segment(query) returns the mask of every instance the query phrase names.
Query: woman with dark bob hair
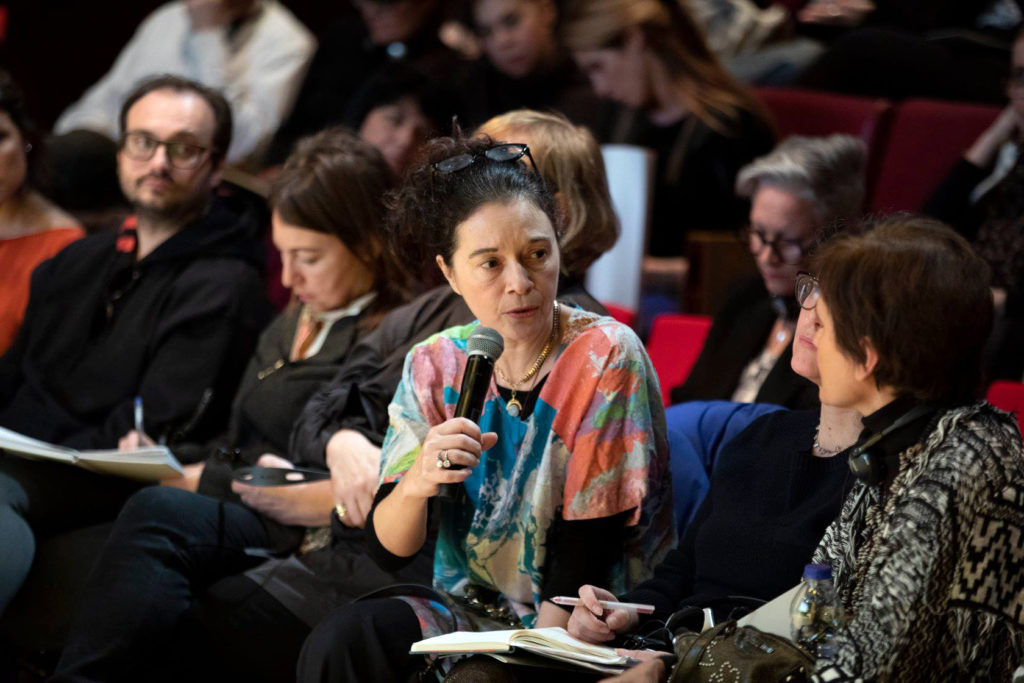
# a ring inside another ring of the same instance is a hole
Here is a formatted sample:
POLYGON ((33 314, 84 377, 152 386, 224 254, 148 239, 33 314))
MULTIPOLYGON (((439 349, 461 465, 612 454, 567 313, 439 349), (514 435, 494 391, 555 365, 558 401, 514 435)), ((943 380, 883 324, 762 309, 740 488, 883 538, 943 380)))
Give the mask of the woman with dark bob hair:
POLYGON ((408 654, 412 642, 452 629, 487 630, 517 626, 565 626, 570 613, 549 600, 574 588, 586 577, 600 577, 619 587, 633 585, 674 542, 664 422, 654 370, 636 334, 612 319, 560 305, 556 298, 560 260, 555 204, 531 162, 527 145, 443 138, 429 144, 426 162, 412 171, 408 182, 393 198, 392 228, 399 239, 418 240, 430 247, 446 280, 478 319, 475 323, 447 329, 414 347, 407 356, 402 379, 389 409, 390 426, 383 445, 380 486, 366 524, 369 552, 383 568, 402 566, 419 552, 427 537, 430 502, 444 484, 456 485, 458 496, 438 510, 439 533, 434 552, 434 586, 346 606, 331 614, 308 638, 298 665, 300 681, 403 681, 423 663, 408 654), (484 325, 500 333, 504 343, 478 424, 454 415, 467 362, 467 340, 484 325))
MULTIPOLYGON (((383 195, 392 187, 393 175, 379 152, 340 127, 301 140, 274 183, 271 197, 273 241, 283 257, 282 284, 291 290, 295 301, 262 334, 236 395, 228 433, 213 443, 175 446, 174 453, 187 464, 185 477, 139 491, 126 502, 98 561, 58 667, 55 680, 195 680, 216 675, 216 655, 223 644, 183 643, 184 636, 200 630, 189 620, 202 599, 224 595, 240 604, 232 578, 275 554, 296 551, 309 529, 327 526, 335 503, 329 481, 288 486, 258 487, 232 481, 235 468, 250 464, 292 469, 288 448, 290 430, 308 398, 332 377, 360 337, 374 329, 383 315, 406 298, 400 265, 385 244, 383 195)), ((266 653, 292 649, 288 670, 308 629, 297 624, 292 644, 283 636, 275 642, 252 643, 266 661, 276 661, 266 653)), ((132 431, 121 442, 127 448, 149 439, 132 431)))
POLYGON ((828 529, 813 559, 832 565, 838 592, 850 621, 839 631, 835 660, 819 662, 815 680, 988 680, 1009 681, 1024 648, 1024 583, 1019 541, 1024 533, 1024 453, 1014 418, 980 401, 982 351, 991 329, 993 308, 988 268, 964 239, 940 223, 920 218, 899 217, 886 220, 862 236, 842 236, 826 244, 811 264, 822 283, 817 308, 820 326, 815 336, 821 380, 821 403, 852 408, 862 415, 865 431, 847 455, 857 479, 838 518, 828 529))
MULTIPOLYGON (((846 621, 837 631, 835 658, 818 660, 812 681, 1010 681, 1024 646, 1024 583, 1020 542, 1024 529, 1024 450, 1014 418, 980 400, 982 350, 991 328, 992 310, 988 268, 966 241, 946 226, 927 219, 901 216, 887 219, 865 234, 843 234, 827 242, 811 261, 820 285, 804 292, 802 306, 812 306, 819 320, 815 337, 822 404, 859 413, 865 427, 858 440, 838 457, 847 457, 856 479, 837 518, 826 530, 812 561, 830 564, 846 621)), ((612 680, 623 683, 654 683, 665 678, 663 663, 653 659, 612 680)))

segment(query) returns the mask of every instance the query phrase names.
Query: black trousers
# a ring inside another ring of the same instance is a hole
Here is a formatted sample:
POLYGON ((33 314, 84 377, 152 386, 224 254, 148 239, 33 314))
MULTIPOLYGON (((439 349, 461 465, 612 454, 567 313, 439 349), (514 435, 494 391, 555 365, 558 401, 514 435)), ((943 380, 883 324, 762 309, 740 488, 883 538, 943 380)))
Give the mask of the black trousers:
POLYGON ((0 546, 3 556, 0 566, 0 614, 4 610, 21 586, 29 572, 36 549, 36 539, 111 520, 115 517, 126 499, 140 487, 139 483, 121 478, 99 475, 65 464, 29 460, 0 452, 0 546))
MULTIPOLYGON (((275 610, 273 603, 262 599, 256 585, 224 583, 205 608, 197 599, 215 584, 263 561, 250 551, 270 546, 271 540, 261 516, 248 507, 166 487, 152 487, 139 491, 126 502, 99 560, 57 668, 53 681, 125 681, 181 679, 182 671, 190 671, 190 681, 211 672, 208 657, 202 654, 207 646, 213 652, 224 652, 216 638, 204 637, 206 626, 214 633, 229 630, 243 612, 227 617, 232 606, 247 605, 265 623, 283 623, 285 629, 293 625, 282 612, 269 619, 264 615, 275 610)), ((307 629, 300 623, 291 638, 294 650, 307 629)))
POLYGON ((409 655, 410 646, 422 638, 422 632, 414 610, 405 602, 394 597, 353 603, 336 610, 315 627, 303 646, 298 665, 298 683, 328 683, 373 681, 377 683, 404 683, 425 666, 424 657, 409 655))

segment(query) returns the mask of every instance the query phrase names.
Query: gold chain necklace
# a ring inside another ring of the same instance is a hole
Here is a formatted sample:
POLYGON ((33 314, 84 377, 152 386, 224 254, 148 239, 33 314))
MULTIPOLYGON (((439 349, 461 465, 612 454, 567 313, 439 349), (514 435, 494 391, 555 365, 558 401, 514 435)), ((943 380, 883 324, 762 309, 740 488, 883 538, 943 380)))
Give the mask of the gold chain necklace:
POLYGON ((510 416, 517 417, 521 414, 524 405, 516 398, 519 385, 528 381, 539 371, 548 357, 558 337, 560 325, 559 303, 556 299, 553 306, 553 322, 551 334, 536 360, 518 382, 514 382, 509 378, 495 365, 495 369, 502 381, 511 388, 511 397, 505 406, 510 416))

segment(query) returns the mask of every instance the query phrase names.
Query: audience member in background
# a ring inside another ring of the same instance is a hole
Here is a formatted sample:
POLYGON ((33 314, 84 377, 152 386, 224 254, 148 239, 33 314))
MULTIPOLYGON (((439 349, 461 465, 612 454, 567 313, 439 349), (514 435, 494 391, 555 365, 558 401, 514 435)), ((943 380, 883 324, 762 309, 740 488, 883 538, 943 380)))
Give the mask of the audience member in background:
MULTIPOLYGON (((137 209, 118 235, 98 235, 75 242, 34 271, 25 319, 12 347, 0 358, 0 425, 36 438, 75 447, 110 448, 133 427, 133 398, 145 402, 145 432, 171 444, 208 438, 222 430, 244 363, 268 314, 259 268, 263 242, 257 237, 264 218, 249 200, 214 195, 231 133, 231 110, 224 97, 196 83, 175 77, 163 77, 143 83, 124 103, 121 114, 122 144, 118 159, 122 188, 137 209)), ((0 541, 7 555, 0 567, 0 609, 18 589, 32 561, 35 531, 46 534, 82 527, 112 518, 137 483, 58 464, 24 460, 11 455, 0 455, 0 541)))
POLYGON ((396 176, 401 177, 427 139, 438 133, 447 123, 439 113, 444 106, 435 99, 436 92, 428 75, 410 65, 399 62, 385 65, 364 84, 354 95, 346 113, 343 122, 382 154, 396 176))
MULTIPOLYGON (((295 140, 343 121, 356 91, 382 66, 391 62, 407 62, 435 77, 443 77, 452 73, 461 63, 460 58, 440 41, 438 31, 443 19, 443 0, 352 0, 361 17, 362 23, 346 19, 328 28, 322 37, 291 113, 275 136, 266 160, 269 165, 280 164, 288 155, 295 140)), ((442 112, 447 119, 459 109, 453 100, 450 107, 442 112)))
POLYGON ((622 104, 606 134, 607 141, 638 145, 656 150, 657 159, 649 247, 651 256, 680 256, 686 233, 693 230, 727 230, 741 227, 747 207, 734 193, 735 176, 740 167, 772 148, 773 134, 765 113, 758 101, 726 72, 706 46, 697 27, 679 0, 569 0, 565 6, 563 38, 583 71, 588 74, 597 94, 622 104))
POLYGON ((818 37, 830 45, 825 53, 803 73, 799 82, 802 87, 869 96, 902 99, 912 97, 997 102, 1001 99, 1006 60, 1014 34, 1021 24, 1021 9, 1015 0, 984 0, 973 2, 958 0, 812 0, 797 12, 801 33, 818 37))
MULTIPOLYGON (((620 598, 655 605, 654 619, 665 620, 674 612, 685 607, 713 607, 717 619, 725 619, 741 602, 730 598, 739 596, 767 601, 795 586, 828 525, 834 520, 852 483, 846 457, 836 455, 855 442, 862 429, 859 413, 851 409, 822 403, 818 410, 784 411, 761 417, 725 445, 717 459, 708 494, 679 544, 654 571, 654 577, 620 598)), ((578 592, 584 603, 574 610, 567 627, 571 634, 588 642, 603 643, 636 630, 643 617, 626 610, 600 608, 596 600, 620 600, 610 590, 584 585, 578 592)), ((820 383, 814 336, 819 323, 816 308, 820 290, 816 279, 804 274, 797 295, 801 308, 792 354, 792 370, 816 384, 820 383)), ((711 418, 720 408, 713 405, 706 411, 711 418)))
POLYGON ((784 86, 792 84, 805 68, 821 54, 824 48, 821 43, 810 38, 795 36, 793 19, 785 4, 772 3, 762 8, 752 0, 689 0, 688 6, 709 47, 737 79, 746 84, 784 86))
POLYGON ((558 111, 577 123, 589 125, 595 123, 599 104, 585 76, 575 64, 568 53, 556 40, 555 28, 557 11, 553 0, 476 0, 471 3, 472 22, 485 55, 469 66, 462 86, 465 102, 462 109, 465 124, 476 125, 494 116, 518 108, 558 111))
MULTIPOLYGON (((384 314, 402 299, 405 289, 402 268, 385 244, 383 194, 391 187, 393 175, 377 150, 337 127, 301 141, 275 182, 271 196, 273 237, 284 261, 283 284, 291 289, 297 301, 267 328, 246 371, 236 398, 229 433, 209 444, 173 448, 187 460, 206 459, 205 464, 190 465, 187 478, 166 483, 190 490, 147 488, 131 498, 118 519, 82 606, 81 615, 62 657, 58 677, 106 681, 113 677, 224 680, 239 677, 281 680, 289 677, 307 628, 277 606, 277 637, 248 642, 243 635, 249 621, 277 604, 254 586, 224 579, 264 560, 266 554, 295 551, 306 528, 327 526, 334 503, 330 486, 295 485, 263 488, 231 483, 233 469, 247 464, 291 468, 287 446, 291 425, 311 394, 332 376, 358 339, 376 326, 384 314), (180 626, 185 614, 208 590, 241 616, 232 631, 213 641, 174 639, 175 633, 196 633, 198 625, 180 626), (235 661, 228 640, 248 655, 235 661), (193 654, 179 663, 172 654, 179 648, 193 654)), ((133 432, 124 441, 138 440, 133 432)))
POLYGON ((729 399, 745 402, 773 403, 793 408, 814 406, 817 402, 817 388, 792 372, 790 359, 798 309, 792 300, 797 274, 806 267, 808 256, 825 230, 860 216, 864 197, 865 147, 859 139, 840 134, 825 138, 789 137, 770 153, 741 169, 736 186, 738 194, 752 199, 746 238, 760 274, 746 278, 736 285, 715 316, 706 343, 686 382, 672 391, 673 403, 697 399, 729 399))
POLYGON ((54 255, 69 243, 84 236, 84 232, 75 220, 39 193, 44 152, 41 139, 25 110, 25 104, 20 89, 6 72, 0 71, 0 289, 3 293, 0 303, 0 356, 9 348, 22 321, 28 300, 30 276, 38 264, 54 255))
MULTIPOLYGON (((443 595, 451 596, 460 628, 486 631, 498 625, 556 626, 566 624, 569 613, 548 601, 582 576, 603 576, 616 585, 630 585, 645 575, 643 564, 663 555, 674 537, 669 489, 667 444, 654 371, 633 331, 610 318, 560 307, 556 298, 559 263, 556 204, 535 172, 516 162, 528 150, 483 139, 437 139, 394 200, 393 229, 407 239, 421 234, 453 290, 463 297, 478 322, 445 330, 410 350, 399 387, 389 409, 391 424, 382 451, 381 484, 367 523, 368 551, 383 568, 404 566, 419 554, 428 536, 427 510, 441 483, 461 484, 463 495, 440 510, 433 586, 443 595), (453 416, 460 378, 465 368, 467 338, 480 326, 492 327, 504 340, 504 351, 494 366, 496 390, 489 392, 479 424, 453 416)), ((401 597, 359 601, 335 612, 313 630, 300 658, 298 680, 406 680, 418 665, 408 653, 412 641, 452 629, 452 614, 421 590, 401 597)))
POLYGON ((142 80, 167 73, 191 79, 222 92, 231 105, 234 117, 234 131, 230 148, 222 151, 228 164, 257 164, 269 141, 288 113, 315 48, 315 39, 278 0, 175 0, 157 9, 140 26, 135 35, 123 49, 109 72, 61 115, 54 127, 58 135, 79 129, 95 131, 115 140, 119 132, 115 124, 118 110, 126 95, 142 80))
POLYGON ((1011 75, 1006 87, 1010 102, 990 127, 983 132, 936 190, 925 208, 925 212, 949 224, 973 243, 975 250, 990 265, 997 317, 988 365, 990 378, 1020 379, 1024 371, 1024 283, 1024 159, 1020 148, 1024 140, 1024 32, 1014 42, 1011 75))

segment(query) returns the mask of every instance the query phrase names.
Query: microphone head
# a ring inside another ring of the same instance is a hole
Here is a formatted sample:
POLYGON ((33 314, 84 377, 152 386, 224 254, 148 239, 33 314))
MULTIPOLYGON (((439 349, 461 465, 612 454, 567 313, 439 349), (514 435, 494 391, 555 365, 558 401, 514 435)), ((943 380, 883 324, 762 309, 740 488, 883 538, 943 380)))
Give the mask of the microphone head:
POLYGON ((467 341, 467 355, 471 356, 476 355, 483 355, 495 362, 501 355, 504 349, 504 344, 503 339, 497 331, 491 328, 480 326, 471 334, 467 341))

